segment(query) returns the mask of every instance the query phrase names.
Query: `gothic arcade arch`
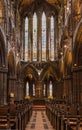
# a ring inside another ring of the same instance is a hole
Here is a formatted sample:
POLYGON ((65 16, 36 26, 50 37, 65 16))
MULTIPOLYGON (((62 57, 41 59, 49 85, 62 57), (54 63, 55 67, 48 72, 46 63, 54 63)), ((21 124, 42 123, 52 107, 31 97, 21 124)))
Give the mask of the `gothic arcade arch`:
POLYGON ((80 63, 81 59, 80 59, 82 56, 82 23, 81 23, 78 28, 75 39, 74 43, 73 54, 73 58, 74 62, 73 60, 74 64, 80 65, 78 64, 81 64, 82 65, 81 61, 80 63))
POLYGON ((0 66, 6 65, 6 58, 7 60, 6 55, 6 47, 5 49, 6 43, 6 38, 4 33, 0 25, 0 59, 1 63, 0 61, 0 66))
POLYGON ((6 38, 2 29, 0 25, 0 104, 6 103, 7 101, 7 84, 4 84, 4 82, 7 83, 7 57, 6 53, 7 55, 6 50, 6 38), (5 93, 4 95, 4 91, 5 89, 5 93))
POLYGON ((73 49, 73 100, 75 104, 77 102, 80 103, 82 99, 82 83, 81 85, 82 79, 82 18, 76 29, 76 32, 74 36, 74 42, 73 46, 74 44, 73 49))
POLYGON ((22 76, 24 83, 24 97, 28 96, 26 95, 30 96, 34 96, 33 93, 33 89, 35 92, 34 88, 34 84, 36 89, 36 85, 38 80, 39 79, 37 70, 36 69, 33 65, 29 64, 25 64, 27 65, 23 66, 22 71, 21 69, 22 76), (25 92, 28 91, 30 92, 25 92), (27 86, 27 84, 28 84, 28 85, 27 86), (28 93, 28 94, 27 95, 27 93, 28 93))

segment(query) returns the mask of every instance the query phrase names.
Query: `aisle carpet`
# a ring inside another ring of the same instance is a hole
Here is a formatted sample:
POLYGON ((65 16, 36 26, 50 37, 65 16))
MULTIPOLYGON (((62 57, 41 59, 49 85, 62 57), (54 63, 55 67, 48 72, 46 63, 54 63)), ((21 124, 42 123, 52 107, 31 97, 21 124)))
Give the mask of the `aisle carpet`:
POLYGON ((27 125, 25 130, 54 130, 49 121, 45 113, 45 111, 42 111, 38 110, 40 111, 36 110, 38 111, 33 111, 32 117, 31 118, 28 124, 27 125))

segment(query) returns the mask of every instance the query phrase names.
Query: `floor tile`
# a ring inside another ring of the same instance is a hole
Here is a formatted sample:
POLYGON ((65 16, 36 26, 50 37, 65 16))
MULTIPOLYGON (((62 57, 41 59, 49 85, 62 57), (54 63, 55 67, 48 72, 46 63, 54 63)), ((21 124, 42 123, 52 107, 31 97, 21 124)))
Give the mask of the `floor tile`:
POLYGON ((40 111, 35 112, 37 111, 33 111, 33 113, 29 123, 27 125, 25 130, 54 130, 49 121, 46 115, 45 111, 42 111, 38 110, 40 111))

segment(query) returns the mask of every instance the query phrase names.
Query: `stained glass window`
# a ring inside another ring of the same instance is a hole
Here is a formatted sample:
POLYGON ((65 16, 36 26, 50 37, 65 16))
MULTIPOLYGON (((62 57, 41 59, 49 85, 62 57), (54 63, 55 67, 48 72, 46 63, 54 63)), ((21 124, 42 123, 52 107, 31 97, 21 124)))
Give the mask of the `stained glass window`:
POLYGON ((35 84, 33 84, 33 96, 35 96, 35 84))
POLYGON ((37 17, 36 13, 34 13, 33 18, 33 61, 37 61, 37 17))
POLYGON ((46 84, 44 84, 43 89, 43 96, 46 96, 46 84))
POLYGON ((39 25, 37 22, 38 18, 38 14, 37 16, 36 12, 34 12, 32 22, 33 27, 30 28, 31 24, 29 23, 28 22, 29 18, 27 16, 25 19, 25 49, 24 47, 25 51, 23 53, 25 56, 25 61, 28 61, 28 58, 30 57, 30 61, 32 56, 32 61, 37 61, 37 57, 41 56, 40 57, 42 58, 42 61, 46 61, 46 50, 47 44, 50 44, 49 45, 49 59, 52 61, 54 61, 54 46, 55 48, 54 43, 54 17, 52 16, 50 17, 50 21, 49 36, 49 43, 48 43, 47 42, 47 37, 46 33, 47 35, 46 23, 47 19, 46 19, 47 17, 45 13, 46 12, 42 12, 42 17, 40 22, 39 20, 38 22, 42 23, 41 24, 41 27, 37 26, 39 25), (29 42, 28 41, 28 35, 29 37, 29 41, 33 41, 32 43, 32 47, 30 44, 29 46, 27 45, 31 43, 29 42), (41 51, 39 52, 39 56, 38 54, 37 56, 37 51, 40 51, 38 50, 37 50, 37 46, 41 51), (28 27, 29 26, 30 33, 31 32, 33 33, 29 34, 28 27), (38 33, 41 29, 41 36, 39 32, 39 35, 38 33), (28 48, 30 52, 29 53, 29 57, 28 56, 28 48), (38 38, 38 42, 37 40, 38 38), (30 35, 32 36, 29 36, 30 35))
POLYGON ((46 61, 46 16, 44 12, 43 11, 42 18, 42 61, 46 61))
POLYGON ((50 81, 49 86, 49 96, 52 97, 53 95, 53 86, 52 81, 50 81))
POLYGON ((50 23, 50 44, 49 49, 50 47, 49 51, 50 49, 49 56, 50 60, 53 61, 54 61, 54 18, 55 17, 51 16, 50 23))
POLYGON ((26 86, 26 96, 29 96, 29 83, 27 81, 26 86))
POLYGON ((29 60, 28 59, 28 17, 26 17, 25 22, 25 61, 29 60))

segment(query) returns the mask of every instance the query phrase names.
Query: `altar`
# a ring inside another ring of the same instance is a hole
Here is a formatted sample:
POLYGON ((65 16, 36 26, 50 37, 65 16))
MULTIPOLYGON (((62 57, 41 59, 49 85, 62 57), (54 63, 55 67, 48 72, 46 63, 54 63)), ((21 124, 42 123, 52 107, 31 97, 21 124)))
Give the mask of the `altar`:
POLYGON ((43 97, 42 88, 42 83, 40 82, 39 81, 36 87, 36 97, 39 98, 43 97))

